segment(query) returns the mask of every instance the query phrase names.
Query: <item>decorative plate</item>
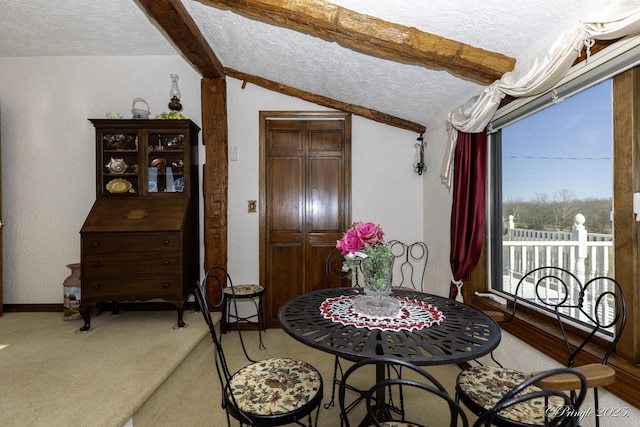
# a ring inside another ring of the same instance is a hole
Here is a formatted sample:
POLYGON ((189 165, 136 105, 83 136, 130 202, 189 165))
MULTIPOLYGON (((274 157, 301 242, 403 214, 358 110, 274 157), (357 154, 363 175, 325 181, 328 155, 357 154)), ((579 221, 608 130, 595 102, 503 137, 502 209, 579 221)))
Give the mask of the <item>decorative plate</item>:
POLYGON ((183 178, 179 178, 175 180, 173 186, 173 190, 176 192, 183 192, 184 188, 184 180, 183 178))
POLYGON ((118 179, 114 179, 110 181, 106 184, 106 189, 111 193, 123 193, 128 192, 132 187, 132 183, 127 180, 119 178, 118 179))
POLYGON ((127 170, 128 166, 124 160, 123 158, 117 158, 119 159, 111 158, 110 162, 105 165, 112 173, 118 174, 122 174, 127 170))
POLYGON ((125 134, 108 134, 103 137, 107 144, 107 147, 115 149, 124 149, 129 142, 133 141, 133 137, 129 135, 125 134))

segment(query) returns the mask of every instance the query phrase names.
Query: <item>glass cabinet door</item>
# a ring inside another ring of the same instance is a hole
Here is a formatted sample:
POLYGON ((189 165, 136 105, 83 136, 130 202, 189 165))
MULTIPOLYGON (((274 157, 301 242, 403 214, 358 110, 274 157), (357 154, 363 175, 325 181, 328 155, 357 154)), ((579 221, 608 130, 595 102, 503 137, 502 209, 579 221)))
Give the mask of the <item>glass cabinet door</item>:
POLYGON ((138 186, 139 168, 139 157, 138 144, 139 140, 137 130, 117 132, 101 132, 99 136, 99 142, 101 149, 97 158, 99 172, 97 182, 99 193, 104 194, 136 194, 139 190, 138 186))
POLYGON ((186 144, 188 148, 188 136, 181 132, 170 132, 150 130, 147 136, 148 147, 147 148, 147 176, 146 189, 150 196, 156 193, 180 193, 184 192, 185 184, 185 164, 188 164, 188 159, 185 159, 185 155, 189 151, 184 149, 186 144))

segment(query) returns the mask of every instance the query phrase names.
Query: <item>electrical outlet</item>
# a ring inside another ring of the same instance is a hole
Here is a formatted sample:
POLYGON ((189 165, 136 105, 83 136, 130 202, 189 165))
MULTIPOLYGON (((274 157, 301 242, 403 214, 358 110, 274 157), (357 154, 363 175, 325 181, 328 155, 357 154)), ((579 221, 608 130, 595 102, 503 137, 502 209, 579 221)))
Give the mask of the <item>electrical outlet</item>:
POLYGON ((256 213, 256 200, 248 200, 248 213, 256 213))

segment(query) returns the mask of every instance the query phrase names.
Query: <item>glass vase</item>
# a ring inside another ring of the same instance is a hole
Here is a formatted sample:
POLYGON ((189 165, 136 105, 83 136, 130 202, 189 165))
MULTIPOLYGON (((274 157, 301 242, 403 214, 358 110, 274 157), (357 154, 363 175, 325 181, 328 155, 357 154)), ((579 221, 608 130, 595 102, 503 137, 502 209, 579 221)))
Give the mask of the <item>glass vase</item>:
POLYGON ((374 260, 367 260, 361 264, 364 280, 364 293, 371 296, 378 297, 389 295, 391 292, 391 288, 394 259, 393 255, 388 257, 374 260))
POLYGON ((357 312, 366 316, 375 317, 394 317, 398 315, 399 311, 399 304, 398 300, 390 296, 394 259, 393 255, 388 257, 374 260, 368 260, 361 265, 364 279, 364 294, 357 297, 354 302, 354 307, 357 312))

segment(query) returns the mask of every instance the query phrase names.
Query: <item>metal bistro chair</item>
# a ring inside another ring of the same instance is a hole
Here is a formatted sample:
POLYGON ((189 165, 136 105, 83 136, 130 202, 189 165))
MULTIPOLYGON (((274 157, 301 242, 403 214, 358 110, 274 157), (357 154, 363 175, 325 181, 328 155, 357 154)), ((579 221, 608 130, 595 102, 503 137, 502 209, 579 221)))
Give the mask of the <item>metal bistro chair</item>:
POLYGON ((263 314, 263 302, 265 291, 263 286, 256 284, 237 284, 232 286, 224 286, 223 291, 224 304, 223 307, 221 332, 225 333, 229 331, 232 322, 237 325, 241 322, 257 326, 258 331, 260 349, 266 349, 263 343, 262 335, 262 331, 266 329, 263 314), (245 315, 241 315, 237 308, 236 303, 239 300, 248 301, 252 302, 255 309, 255 313, 245 315), (234 310, 229 309, 233 306, 234 310))
MULTIPOLYGON (((262 317, 261 304, 256 302, 255 297, 261 300, 264 289, 261 290, 252 288, 257 285, 234 285, 230 277, 227 273, 224 267, 215 265, 209 268, 206 272, 203 281, 204 289, 221 289, 221 300, 215 307, 222 306, 222 317, 220 325, 220 340, 222 340, 222 335, 230 330, 232 319, 239 334, 242 326, 241 322, 257 323, 259 340, 258 349, 266 349, 263 343, 261 327, 262 323, 260 320, 262 317), (248 300, 253 301, 257 313, 244 316, 239 315, 238 300, 248 300), (258 318, 258 322, 250 322, 254 318, 258 318), (231 315, 231 307, 234 311, 231 315)), ((242 335, 240 335, 240 341, 246 357, 250 360, 242 335)))
MULTIPOLYGON (((586 379, 587 388, 593 388, 595 410, 594 414, 598 414, 598 388, 612 384, 615 380, 615 370, 606 363, 613 352, 626 324, 627 308, 624 292, 616 280, 608 277, 596 277, 583 284, 573 273, 559 267, 540 267, 529 272, 521 278, 515 290, 512 311, 504 322, 508 322, 514 319, 518 307, 533 299, 555 317, 560 329, 567 353, 566 367, 577 369, 586 379), (581 357, 586 347, 592 344, 596 336, 604 336, 608 341, 598 363, 576 366, 576 360, 581 357), (569 335, 570 329, 578 332, 569 335)), ((457 379, 456 397, 475 413, 479 414, 491 408, 508 390, 507 384, 514 386, 531 376, 542 372, 525 373, 509 369, 486 366, 475 366, 462 372, 457 379)), ((562 376, 553 376, 538 381, 536 385, 541 388, 568 391, 581 385, 573 379, 562 376)), ((531 406, 529 410, 532 419, 540 420, 544 418, 541 409, 531 406)), ((539 425, 532 421, 528 424, 523 421, 520 425, 539 425)), ((600 418, 596 415, 596 427, 600 418)))
POLYGON ((358 382, 359 387, 366 388, 363 393, 367 410, 366 418, 358 425, 374 425, 378 427, 421 427, 427 425, 441 427, 447 425, 451 427, 461 426, 465 427, 469 425, 466 415, 456 401, 449 395, 447 391, 432 375, 409 361, 390 357, 382 358, 365 359, 354 364, 346 371, 339 392, 339 401, 341 413, 341 424, 347 427, 353 424, 349 419, 349 413, 361 399, 357 398, 347 403, 346 389, 349 382, 358 382), (362 372, 366 366, 375 366, 381 364, 398 368, 402 367, 414 373, 403 378, 388 378, 376 383, 368 389, 364 386, 372 376, 370 371, 362 372), (380 401, 385 395, 392 393, 400 397, 401 403, 399 407, 380 401), (409 400, 411 404, 404 404, 404 400, 409 400))
MULTIPOLYGON (((277 426, 289 424, 306 425, 302 422, 306 417, 308 426, 317 425, 319 409, 323 396, 323 379, 317 369, 305 362, 287 358, 272 358, 258 361, 254 361, 248 357, 243 343, 247 363, 233 374, 227 360, 236 361, 237 356, 230 357, 225 354, 209 311, 213 308, 219 308, 223 300, 222 295, 218 304, 212 304, 207 297, 206 287, 207 279, 194 289, 195 299, 209 328, 214 346, 215 364, 221 387, 221 405, 227 412, 227 425, 231 427, 231 418, 238 420, 241 425, 260 426, 277 426), (316 415, 311 417, 315 409, 316 415)), ((228 274, 223 267, 213 267, 207 272, 207 276, 220 276, 230 281, 228 274)), ((242 342, 242 333, 238 331, 242 342)))

